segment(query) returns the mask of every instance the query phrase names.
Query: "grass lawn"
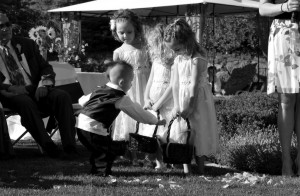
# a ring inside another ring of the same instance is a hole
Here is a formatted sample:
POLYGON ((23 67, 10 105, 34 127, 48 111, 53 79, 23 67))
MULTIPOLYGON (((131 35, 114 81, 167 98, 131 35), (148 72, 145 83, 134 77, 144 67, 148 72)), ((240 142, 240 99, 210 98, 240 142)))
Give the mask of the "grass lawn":
POLYGON ((124 160, 117 160, 113 168, 114 175, 110 177, 96 177, 88 174, 90 167, 88 162, 89 154, 80 144, 79 149, 82 158, 72 161, 66 161, 51 159, 42 155, 35 146, 26 146, 16 147, 17 158, 7 161, 0 161, 0 195, 44 195, 112 195, 196 195, 296 195, 300 195, 300 178, 286 178, 279 176, 261 175, 245 173, 248 178, 238 179, 237 176, 243 175, 243 172, 236 173, 232 170, 212 164, 206 166, 207 174, 203 176, 195 174, 185 177, 180 169, 169 169, 159 172, 141 167, 136 167, 130 166, 128 161, 124 160), (261 179, 252 184, 247 182, 257 178, 261 179))

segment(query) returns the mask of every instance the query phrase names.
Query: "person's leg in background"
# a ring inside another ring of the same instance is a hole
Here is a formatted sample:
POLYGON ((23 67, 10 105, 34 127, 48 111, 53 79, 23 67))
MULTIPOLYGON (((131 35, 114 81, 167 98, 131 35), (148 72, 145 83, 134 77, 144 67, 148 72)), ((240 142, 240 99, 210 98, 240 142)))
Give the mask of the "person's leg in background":
POLYGON ((293 171, 292 167, 293 163, 291 156, 291 142, 293 130, 294 130, 295 118, 294 113, 295 115, 296 95, 297 94, 292 94, 282 93, 278 95, 279 97, 279 103, 278 120, 278 124, 279 136, 281 145, 282 153, 282 175, 287 176, 291 176, 293 175, 293 171))
POLYGON ((72 106, 72 102, 70 96, 67 92, 57 89, 51 89, 53 90, 49 90, 49 95, 48 93, 47 99, 41 99, 38 104, 39 104, 39 109, 44 112, 48 112, 48 114, 50 110, 50 114, 55 116, 56 120, 58 121, 58 125, 60 132, 61 139, 64 151, 67 153, 77 153, 76 146, 75 136, 76 134, 75 125, 76 121, 73 110, 72 106))
POLYGON ((2 97, 1 101, 4 107, 10 108, 11 109, 19 114, 21 118, 21 123, 29 132, 34 139, 50 157, 57 158, 61 155, 61 151, 59 149, 51 139, 45 129, 44 123, 42 119, 41 114, 39 110, 37 105, 30 96, 26 95, 19 95, 12 97, 8 98, 2 97))
POLYGON ((296 168, 297 166, 298 171, 296 171, 298 176, 300 175, 300 168, 299 170, 300 166, 300 93, 297 93, 296 96, 296 102, 295 117, 296 121, 295 119, 295 131, 297 138, 297 155, 295 163, 296 163, 296 168))
POLYGON ((2 109, 2 106, 0 102, 0 160, 4 160, 13 158, 15 154, 14 153, 13 149, 9 135, 8 128, 4 113, 2 109))

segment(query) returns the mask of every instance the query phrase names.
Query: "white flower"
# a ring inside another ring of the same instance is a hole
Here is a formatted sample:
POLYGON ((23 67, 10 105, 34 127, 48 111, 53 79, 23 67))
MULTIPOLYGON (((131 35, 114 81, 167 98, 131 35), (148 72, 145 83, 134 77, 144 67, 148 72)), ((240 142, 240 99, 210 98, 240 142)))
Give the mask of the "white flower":
POLYGON ((54 39, 56 37, 56 33, 54 29, 55 28, 50 27, 50 29, 48 29, 47 34, 50 38, 50 39, 54 39))
POLYGON ((62 38, 59 37, 55 38, 55 43, 58 42, 62 41, 61 40, 61 39, 62 38))
POLYGON ((79 56, 77 55, 76 54, 75 60, 78 61, 79 60, 79 56))
POLYGON ((39 34, 37 32, 36 28, 31 28, 29 32, 29 35, 30 39, 34 40, 35 42, 37 38, 38 40, 39 34))
POLYGON ((113 32, 115 30, 116 26, 116 21, 113 19, 111 19, 110 22, 110 28, 113 32))

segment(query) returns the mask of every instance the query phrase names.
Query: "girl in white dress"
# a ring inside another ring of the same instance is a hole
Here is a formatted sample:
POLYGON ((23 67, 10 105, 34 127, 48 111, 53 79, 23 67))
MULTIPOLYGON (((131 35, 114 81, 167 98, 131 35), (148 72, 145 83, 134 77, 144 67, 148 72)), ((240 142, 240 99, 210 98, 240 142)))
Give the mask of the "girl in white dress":
MULTIPOLYGON (((217 153, 218 139, 216 113, 211 88, 207 79, 207 61, 205 53, 197 42, 194 34, 187 22, 183 19, 176 19, 175 21, 167 26, 165 30, 164 39, 166 46, 173 50, 178 56, 174 59, 173 71, 174 69, 172 87, 173 91, 174 105, 173 115, 179 114, 184 118, 188 118, 192 129, 191 138, 192 143, 195 147, 195 159, 200 173, 204 173, 204 165, 205 157, 217 153)), ((190 173, 189 165, 184 165, 184 173, 190 173)))
MULTIPOLYGON (((174 61, 174 57, 172 51, 164 46, 163 42, 164 28, 163 24, 159 23, 151 30, 147 39, 148 44, 149 48, 149 52, 152 62, 152 66, 150 75, 147 84, 145 92, 145 102, 144 109, 148 109, 157 112, 158 110, 162 118, 166 120, 167 124, 168 124, 172 117, 173 102, 172 93, 172 86, 170 85, 171 77, 171 67, 174 61)), ((166 136, 167 126, 163 127, 158 127, 157 136, 162 142, 166 142, 166 136)), ((164 168, 162 162, 162 154, 159 148, 156 154, 156 165, 155 169, 160 170, 164 168)), ((154 129, 149 130, 149 126, 145 125, 146 126, 141 126, 141 130, 139 130, 139 134, 151 137, 154 129)))
MULTIPOLYGON (((117 48, 113 53, 113 61, 122 60, 132 65, 134 69, 134 77, 131 88, 127 94, 133 101, 138 103, 143 106, 144 104, 144 91, 146 87, 148 78, 150 73, 150 65, 148 57, 141 24, 138 16, 129 10, 120 10, 115 12, 110 22, 111 28, 112 33, 115 39, 123 43, 121 47, 117 48)), ((129 140, 129 133, 135 132, 136 121, 131 118, 127 115, 125 113, 121 112, 115 121, 115 125, 112 136, 114 140, 118 141, 125 140, 129 140)), ((132 152, 131 157, 134 165, 138 165, 136 156, 136 152, 132 152)))

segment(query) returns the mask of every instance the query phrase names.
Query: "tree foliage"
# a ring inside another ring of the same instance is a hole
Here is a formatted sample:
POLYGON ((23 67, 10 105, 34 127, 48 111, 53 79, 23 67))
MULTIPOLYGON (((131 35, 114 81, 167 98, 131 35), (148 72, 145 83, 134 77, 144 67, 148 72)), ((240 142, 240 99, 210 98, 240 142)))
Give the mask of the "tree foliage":
POLYGON ((242 15, 227 15, 225 16, 212 18, 212 17, 207 18, 206 23, 206 28, 204 32, 204 41, 203 45, 210 51, 213 51, 217 53, 221 53, 225 54, 238 52, 241 53, 250 53, 252 54, 257 52, 258 46, 257 31, 256 33, 257 25, 257 19, 255 14, 244 14, 242 15))

